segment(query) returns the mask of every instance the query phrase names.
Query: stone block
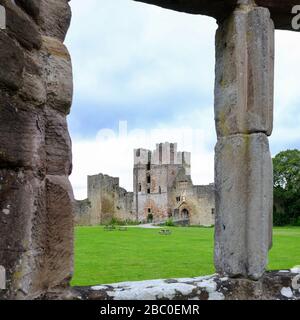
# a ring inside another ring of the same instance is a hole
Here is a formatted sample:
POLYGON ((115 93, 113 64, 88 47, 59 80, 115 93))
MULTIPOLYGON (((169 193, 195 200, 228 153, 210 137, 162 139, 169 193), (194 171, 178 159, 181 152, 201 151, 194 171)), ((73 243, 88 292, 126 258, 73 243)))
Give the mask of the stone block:
POLYGON ((40 106, 44 105, 47 99, 45 84, 40 76, 34 75, 31 74, 26 72, 25 74, 24 72, 24 78, 23 85, 20 91, 20 96, 24 102, 27 102, 35 106, 40 106))
POLYGON ((2 4, 6 9, 7 26, 8 34, 15 38, 18 42, 28 50, 37 49, 41 48, 41 36, 37 26, 31 18, 18 6, 11 1, 5 0, 0 0, 0 4, 2 4))
POLYGON ((2 92, 0 95, 0 108, 1 113, 0 124, 0 166, 2 167, 15 168, 22 167, 36 171, 39 174, 43 174, 45 170, 45 160, 44 125, 44 119, 42 110, 34 108, 29 105, 26 105, 14 96, 2 92))
POLYGON ((0 66, 1 64, 0 72, 0 88, 3 86, 7 87, 11 89, 16 90, 22 85, 23 77, 22 75, 24 67, 24 55, 20 47, 16 45, 14 41, 10 38, 3 32, 0 31, 0 66))
POLYGON ((6 288, 6 271, 4 267, 0 265, 0 290, 5 290, 6 288))
POLYGON ((45 154, 44 131, 44 120, 42 110, 32 108, 22 103, 13 97, 3 92, 0 96, 0 108, 1 112, 0 125, 0 166, 3 167, 13 168, 22 167, 33 170, 42 175, 45 170, 45 154))
POLYGON ((73 91, 72 72, 72 68, 71 59, 67 49, 60 41, 54 38, 48 37, 43 37, 43 48, 42 52, 43 56, 44 76, 44 81, 46 82, 47 98, 47 105, 52 108, 67 114, 69 113, 72 102, 73 91))
POLYGON ((273 204, 273 172, 272 163, 267 136, 262 133, 247 135, 237 135, 220 138, 215 148, 215 172, 216 206, 215 245, 215 265, 218 272, 227 274, 232 277, 241 276, 257 279, 263 274, 267 263, 268 252, 271 241, 271 227, 273 204))
POLYGON ((68 5, 69 0, 40 0, 40 10, 38 22, 41 27, 43 34, 47 36, 54 37, 62 41, 64 41, 66 34, 70 24, 71 18, 71 10, 69 4, 68 5))
POLYGON ((229 18, 220 24, 216 34, 216 46, 215 111, 216 126, 218 137, 226 136, 239 133, 248 134, 250 133, 261 132, 271 135, 273 124, 273 98, 274 76, 274 26, 269 13, 268 9, 257 7, 239 6, 229 18))
POLYGON ((41 226, 46 227, 45 221, 46 213, 45 208, 44 183, 40 179, 36 178, 31 171, 21 170, 12 170, 0 169, 0 258, 1 264, 5 267, 8 286, 5 297, 22 299, 28 296, 33 296, 39 293, 43 289, 37 280, 37 268, 42 264, 43 258, 43 247, 40 245, 44 235, 44 230, 41 226))
POLYGON ((25 10, 26 13, 36 20, 38 18, 40 11, 40 6, 41 0, 15 0, 16 4, 18 5, 25 10))
POLYGON ((67 285, 71 279, 73 272, 73 240, 74 218, 74 210, 75 202, 72 187, 67 177, 59 176, 49 176, 46 177, 47 199, 46 198, 47 207, 47 238, 45 246, 45 264, 42 273, 41 281, 45 287, 51 288, 56 286, 67 285))
POLYGON ((45 137, 46 155, 46 159, 47 175, 65 175, 67 176, 71 174, 72 168, 71 140, 68 131, 66 116, 60 113, 53 109, 46 107, 45 110, 45 119, 46 123, 45 128, 45 137))

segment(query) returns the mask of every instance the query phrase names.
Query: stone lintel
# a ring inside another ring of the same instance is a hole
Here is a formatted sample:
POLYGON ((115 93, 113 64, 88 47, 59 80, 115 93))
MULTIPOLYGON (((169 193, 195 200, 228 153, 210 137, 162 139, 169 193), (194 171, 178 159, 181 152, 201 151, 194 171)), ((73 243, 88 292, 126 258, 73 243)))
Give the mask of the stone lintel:
MULTIPOLYGON (((237 0, 164 0, 136 0, 134 1, 142 2, 163 7, 172 10, 194 14, 198 14, 210 16, 215 18, 219 21, 224 20, 233 11, 237 4, 237 0)), ((275 28, 284 30, 299 31, 292 28, 291 22, 294 16, 292 13, 292 9, 295 5, 299 5, 299 0, 256 0, 256 4, 259 6, 264 7, 269 9, 271 13, 271 17, 275 24, 275 28)))

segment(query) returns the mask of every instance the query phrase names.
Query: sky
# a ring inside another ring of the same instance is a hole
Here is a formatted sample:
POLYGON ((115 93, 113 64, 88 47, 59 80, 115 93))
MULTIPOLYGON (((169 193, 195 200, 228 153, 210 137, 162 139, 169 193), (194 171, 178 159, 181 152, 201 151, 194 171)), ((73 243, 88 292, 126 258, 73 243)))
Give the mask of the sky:
MULTIPOLYGON (((73 19, 65 42, 72 56, 74 79, 74 95, 71 113, 67 118, 73 146, 73 172, 70 178, 76 199, 83 199, 87 197, 87 175, 102 173, 120 178, 120 185, 132 192, 133 149, 141 147, 153 150, 157 142, 178 142, 178 151, 190 151, 192 155, 192 179, 195 184, 208 184, 214 181, 214 148, 216 140, 213 105, 215 53, 214 48, 214 38, 217 25, 214 19, 203 16, 180 13, 128 0, 85 0, 83 5, 81 0, 71 0, 73 19)), ((299 84, 300 66, 300 33, 276 30, 274 130, 270 140, 271 152, 273 156, 279 152, 288 148, 300 148, 300 88, 299 84)))

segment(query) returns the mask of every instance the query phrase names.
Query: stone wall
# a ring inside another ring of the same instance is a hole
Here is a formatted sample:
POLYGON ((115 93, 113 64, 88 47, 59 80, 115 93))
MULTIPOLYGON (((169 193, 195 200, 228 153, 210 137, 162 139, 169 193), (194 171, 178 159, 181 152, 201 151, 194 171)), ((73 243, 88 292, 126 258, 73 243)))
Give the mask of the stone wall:
POLYGON ((203 276, 191 278, 171 279, 163 279, 116 283, 112 284, 98 285, 90 287, 76 287, 66 291, 57 291, 48 294, 45 298, 50 299, 89 300, 192 300, 296 300, 300 301, 300 272, 299 268, 292 268, 294 269, 269 272, 265 273, 262 278, 257 281, 252 281, 247 279, 239 278, 234 279, 217 275, 203 276))
POLYGON ((6 280, 6 290, 0 292, 0 298, 26 299, 37 296, 52 287, 68 285, 72 275, 73 263, 73 194, 68 177, 72 170, 71 141, 68 133, 66 117, 70 110, 72 98, 72 71, 70 55, 63 42, 70 23, 71 13, 67 0, 18 0, 14 1, 0 0, 0 5, 5 6, 7 28, 0 31, 0 205, 0 265, 5 268, 6 280))
POLYGON ((76 201, 75 220, 77 225, 96 225, 109 223, 113 218, 124 221, 129 220, 134 220, 135 216, 133 210, 133 193, 127 191, 119 186, 119 178, 112 177, 107 175, 99 174, 98 175, 88 176, 88 199, 80 201, 76 201))
MULTIPOLYGON (((72 71, 70 57, 63 43, 70 22, 71 12, 67 0, 0 0, 0 5, 5 7, 7 29, 0 31, 0 264, 0 290, 0 299, 26 299, 38 297, 51 298, 50 292, 60 291, 66 297, 73 266, 73 194, 68 178, 71 171, 71 144, 67 128, 66 117, 70 109, 72 97, 72 71)), ((216 210, 215 263, 217 271, 240 279, 217 276, 212 279, 158 281, 158 288, 145 287, 145 294, 154 298, 168 298, 154 292, 171 292, 170 298, 208 298, 210 293, 222 294, 229 299, 251 298, 256 299, 299 299, 299 276, 292 273, 265 273, 268 250, 271 244, 272 216, 272 174, 268 138, 272 131, 274 34, 274 27, 292 30, 291 23, 291 9, 299 0, 256 0, 257 7, 253 0, 210 0, 188 1, 139 0, 187 12, 205 14, 217 18, 219 26, 216 38, 216 76, 215 107, 218 142, 216 148, 216 210), (177 295, 178 282, 187 284, 181 287, 177 295), (207 281, 215 283, 207 286, 207 281)), ((120 290, 120 285, 75 290, 75 297, 90 298, 116 298, 121 291, 124 297, 133 297, 140 287, 137 283, 120 290)))
POLYGON ((197 199, 197 210, 200 211, 198 215, 193 218, 196 219, 191 221, 191 224, 198 224, 206 226, 211 226, 215 224, 215 188, 214 184, 209 184, 211 185, 202 186, 204 185, 198 186, 194 186, 194 194, 197 199))
POLYGON ((182 210, 187 210, 189 215, 189 220, 188 224, 203 225, 214 225, 214 218, 213 209, 215 208, 214 197, 214 190, 213 186, 193 186, 190 174, 191 170, 191 156, 190 152, 178 152, 176 143, 166 143, 157 144, 154 151, 139 149, 135 150, 134 155, 134 190, 135 194, 134 201, 134 205, 139 221, 147 222, 147 217, 151 213, 156 223, 161 223, 170 218, 174 220, 180 220, 182 215, 182 210))
POLYGON ((86 200, 76 200, 75 203, 75 225, 81 226, 85 226, 90 225, 90 218, 89 211, 91 208, 91 203, 89 199, 84 199, 86 200))

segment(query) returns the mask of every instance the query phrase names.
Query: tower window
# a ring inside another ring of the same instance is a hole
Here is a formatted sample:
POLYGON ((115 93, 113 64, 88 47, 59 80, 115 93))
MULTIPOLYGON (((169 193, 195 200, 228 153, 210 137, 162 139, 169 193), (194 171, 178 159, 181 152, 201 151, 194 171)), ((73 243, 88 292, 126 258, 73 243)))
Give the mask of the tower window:
POLYGON ((142 191, 142 187, 140 183, 139 183, 138 187, 138 191, 141 192, 142 191))
POLYGON ((176 201, 179 202, 180 202, 181 198, 179 195, 177 198, 176 196, 176 201))
POLYGON ((150 192, 150 188, 149 189, 148 187, 147 192, 149 195, 151 191, 150 192))
POLYGON ((148 208, 148 213, 151 213, 151 208, 148 208))
POLYGON ((151 176, 149 175, 147 175, 147 183, 151 183, 151 176))
POLYGON ((212 215, 216 214, 215 213, 215 209, 213 207, 211 211, 212 215))
POLYGON ((160 185, 159 188, 159 193, 160 195, 162 191, 160 185))
POLYGON ((149 161, 147 164, 147 170, 149 171, 151 169, 151 165, 149 161))

